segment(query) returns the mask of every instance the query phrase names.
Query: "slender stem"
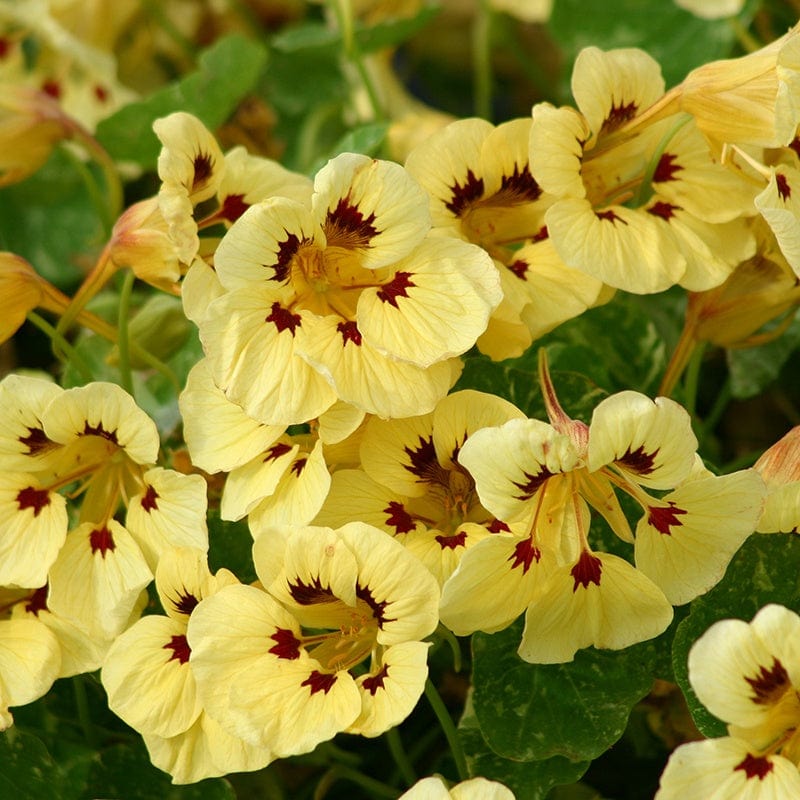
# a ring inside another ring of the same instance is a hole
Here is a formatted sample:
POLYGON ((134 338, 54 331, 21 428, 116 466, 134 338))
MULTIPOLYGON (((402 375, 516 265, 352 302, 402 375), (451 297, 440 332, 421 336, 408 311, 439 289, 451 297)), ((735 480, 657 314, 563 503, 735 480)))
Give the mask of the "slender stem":
POLYGON ((84 734, 85 739, 87 743, 92 749, 96 749, 98 745, 96 733, 94 725, 91 719, 87 694, 82 674, 74 677, 72 682, 77 712, 77 716, 84 734))
POLYGON ((431 680, 427 677, 425 685, 425 695, 438 719, 446 738, 454 760, 459 781, 464 781, 470 778, 466 762, 466 758, 458 736, 457 731, 451 716, 442 699, 431 680))
POLYGON ((36 312, 30 311, 27 315, 28 320, 47 335, 50 340, 54 354, 61 360, 68 361, 74 365, 83 380, 88 383, 94 380, 94 376, 89 365, 78 353, 59 331, 36 312))
POLYGON ((407 786, 411 786, 416 782, 417 778, 414 768, 405 750, 397 728, 390 728, 385 735, 387 744, 393 759, 397 765, 401 775, 407 786))
POLYGON ((703 441, 710 431, 714 430, 732 397, 732 391, 730 378, 727 378, 722 388, 717 395, 713 407, 703 421, 698 437, 701 447, 703 441))
POLYGON ((659 142, 651 157, 640 185, 636 201, 637 205, 643 205, 649 200, 653 193, 652 186, 652 181, 663 154, 669 144, 674 137, 693 117, 688 114, 682 114, 677 121, 665 134, 659 142))
POLYGON ((732 29, 739 43, 747 53, 751 53, 760 49, 763 45, 750 33, 737 16, 732 16, 727 19, 728 24, 732 29))
POLYGON ((684 406, 693 419, 696 413, 696 405, 699 377, 703 355, 705 348, 705 342, 701 342, 695 349, 690 358, 687 366, 684 384, 684 406))
POLYGON ((340 764, 337 764, 329 769, 322 777, 313 795, 313 800, 322 800, 332 785, 339 779, 347 780, 364 788, 372 798, 386 798, 390 800, 396 800, 400 793, 397 789, 367 776, 358 771, 340 764))
POLYGON ((447 642, 451 650, 453 657, 453 670, 457 673, 461 672, 462 666, 461 648, 457 638, 447 627, 440 623, 436 632, 443 640, 447 642))
POLYGON ((685 369, 688 362, 698 343, 695 337, 695 320, 687 317, 679 339, 670 359, 658 390, 658 396, 670 397, 673 391, 685 369))
POLYGON ((134 396, 133 380, 130 357, 129 332, 130 302, 135 276, 132 270, 127 270, 125 274, 120 292, 118 314, 118 325, 117 344, 119 356, 118 365, 120 376, 121 387, 132 396, 134 396))
POLYGON ((78 127, 75 133, 75 137, 87 150, 95 162, 102 170, 107 196, 106 200, 103 204, 103 220, 109 234, 114 223, 122 212, 124 203, 122 183, 115 163, 112 157, 88 131, 78 127))
POLYGON ((474 108, 476 116, 488 120, 492 119, 492 91, 493 77, 491 55, 491 37, 493 13, 488 0, 479 0, 474 20, 472 35, 473 86, 474 96, 474 108))

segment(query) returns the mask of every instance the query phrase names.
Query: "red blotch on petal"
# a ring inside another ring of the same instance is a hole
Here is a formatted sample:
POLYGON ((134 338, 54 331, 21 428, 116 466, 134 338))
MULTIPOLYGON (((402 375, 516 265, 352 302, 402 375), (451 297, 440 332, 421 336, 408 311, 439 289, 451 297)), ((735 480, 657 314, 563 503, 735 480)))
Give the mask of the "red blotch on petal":
POLYGON ((600 586, 602 567, 602 562, 598 557, 594 556, 588 551, 584 549, 579 559, 570 572, 574 580, 573 592, 577 591, 579 585, 586 589, 590 583, 600 586))
POLYGON ((525 472, 522 472, 527 480, 524 482, 512 482, 512 484, 522 490, 523 494, 519 496, 515 496, 515 499, 522 500, 526 500, 531 498, 549 478, 554 476, 554 473, 550 472, 547 468, 544 467, 535 475, 525 472))
POLYGON ((373 224, 376 218, 374 213, 364 216, 357 206, 351 204, 348 196, 340 199, 335 209, 328 211, 324 227, 328 245, 342 247, 350 249, 360 247, 369 247, 371 239, 377 235, 378 231, 373 224))
POLYGON ((20 511, 30 508, 33 509, 34 517, 38 517, 43 508, 50 504, 50 495, 48 490, 44 489, 39 489, 29 486, 19 491, 15 499, 18 505, 20 511))
POLYGON ((294 634, 291 630, 278 628, 276 632, 269 637, 277 643, 267 652, 274 654, 280 658, 288 660, 296 660, 300 655, 301 642, 294 634))
POLYGON ((287 238, 278 243, 277 262, 273 267, 275 273, 271 280, 279 282, 283 282, 287 280, 292 260, 299 249, 302 243, 299 238, 295 234, 287 232, 287 238))
POLYGON ((642 444, 637 449, 632 451, 629 447, 623 456, 617 459, 616 462, 625 468, 640 475, 648 475, 655 471, 654 461, 659 449, 657 449, 650 453, 646 452, 642 444))
POLYGON ((182 665, 189 661, 191 650, 185 635, 173 635, 169 643, 164 645, 163 649, 173 650, 169 660, 178 660, 182 665))
POLYGON ((323 587, 319 578, 317 576, 309 585, 299 580, 295 583, 290 583, 288 588, 293 600, 299 604, 304 605, 308 605, 333 602, 337 599, 329 587, 323 587))
POLYGON ((786 202, 791 195, 791 188, 785 176, 780 173, 776 173, 776 182, 778 193, 782 201, 786 202))
POLYGON ((462 186, 459 182, 455 182, 451 190, 451 200, 445 204, 447 209, 456 216, 460 216, 463 211, 472 203, 482 197, 484 192, 484 184, 482 179, 478 179, 471 170, 468 169, 465 182, 462 186))
POLYGON ((23 437, 19 437, 19 442, 27 447, 29 455, 34 455, 51 448, 56 445, 46 436, 42 428, 32 428, 28 427, 28 435, 23 437))
POLYGON ((744 759, 734 769, 734 771, 742 770, 748 779, 757 778, 762 781, 773 769, 773 764, 768 758, 755 756, 748 753, 744 759))
POLYGON ((662 201, 658 201, 648 208, 647 207, 647 212, 652 215, 657 216, 667 221, 673 217, 676 210, 679 210, 679 207, 662 201))
POLYGON ((216 215, 232 223, 241 217, 251 205, 243 201, 244 195, 240 194, 232 194, 225 197, 219 210, 216 215))
POLYGON ((203 185, 211 175, 213 171, 213 162, 211 156, 205 153, 200 153, 194 158, 193 165, 193 178, 191 187, 191 191, 194 191, 203 185))
POLYGON ((437 535, 434 540, 439 544, 442 550, 449 549, 455 550, 456 548, 465 546, 467 535, 463 530, 462 532, 449 536, 437 535))
POLYGON ((270 313, 265 319, 266 322, 272 322, 279 332, 289 330, 294 337, 296 328, 301 326, 301 319, 300 315, 292 313, 289 309, 282 307, 279 302, 275 301, 271 307, 270 313))
POLYGON ((675 179, 675 174, 684 168, 680 165, 675 163, 677 156, 674 154, 664 152, 660 158, 655 171, 651 180, 655 183, 670 181, 675 179))
POLYGON ((648 507, 648 524, 655 528, 662 534, 667 535, 671 535, 671 528, 677 526, 682 526, 682 522, 677 518, 688 513, 686 510, 679 508, 671 501, 669 501, 669 507, 648 507))
POLYGON ((487 530, 491 533, 510 532, 510 528, 507 524, 495 518, 491 522, 487 527, 487 530))
POLYGON ((355 321, 346 321, 337 324, 337 330, 342 336, 343 342, 343 346, 350 342, 357 346, 361 346, 362 342, 362 336, 355 321))
POLYGON ((519 166, 515 164, 513 173, 509 175, 503 175, 501 182, 501 188, 498 193, 511 202, 531 202, 536 200, 540 197, 542 190, 532 175, 527 164, 520 171, 519 166))
POLYGON ((357 597, 362 600, 371 608, 374 617, 380 628, 386 623, 394 621, 397 618, 385 618, 385 609, 388 604, 388 600, 379 601, 375 600, 369 587, 357 584, 356 591, 357 597))
POLYGON ((396 308, 398 307, 397 302, 397 297, 408 297, 406 289, 417 286, 410 279, 412 273, 404 272, 398 272, 389 283, 383 285, 377 292, 378 299, 385 303, 388 303, 396 308))
POLYGON ((0 36, 0 59, 3 59, 7 57, 11 49, 11 43, 9 39, 5 37, 0 36))
POLYGON ((440 468, 436 455, 432 437, 428 438, 418 437, 419 444, 415 447, 404 447, 404 451, 409 457, 410 464, 404 465, 404 469, 410 472, 419 478, 425 480, 429 478, 436 468, 440 468))
POLYGON ((42 611, 47 609, 48 584, 45 585, 35 590, 31 596, 26 600, 24 608, 27 613, 31 613, 37 616, 42 611))
POLYGON ((762 665, 758 674, 752 678, 745 677, 744 680, 753 688, 753 702, 760 705, 774 705, 791 686, 791 681, 786 670, 780 661, 773 657, 772 667, 768 669, 762 665))
POLYGON ((388 675, 388 668, 385 664, 376 675, 365 678, 361 686, 373 696, 377 693, 378 690, 384 688, 384 680, 388 675))
POLYGON ((638 108, 636 102, 632 102, 625 104, 613 104, 601 128, 601 133, 605 134, 617 129, 636 115, 638 108))
POLYGON ((150 512, 154 510, 158 510, 157 500, 159 497, 158 493, 152 485, 148 485, 147 489, 143 498, 142 497, 141 506, 145 511, 150 512))
POLYGON ((415 524, 411 516, 400 502, 396 501, 391 501, 387 507, 383 509, 383 513, 387 514, 386 525, 395 528, 395 533, 400 534, 407 533, 415 528, 415 524))
POLYGON ((198 598, 184 589, 183 592, 179 592, 177 598, 170 600, 174 610, 178 613, 188 616, 190 616, 192 612, 199 602, 198 598))
POLYGON ((106 103, 110 96, 110 94, 107 88, 97 83, 93 88, 93 93, 96 99, 101 103, 106 103))
POLYGON ((101 421, 97 425, 91 426, 87 420, 80 435, 91 435, 106 439, 108 441, 116 445, 119 444, 116 432, 116 430, 106 431, 101 421))
POLYGON ((91 531, 89 539, 91 550, 93 554, 99 552, 104 559, 108 551, 113 551, 116 547, 112 533, 106 526, 91 531))
POLYGON ((526 276, 529 269, 529 265, 526 261, 519 259, 508 265, 509 270, 518 278, 522 280, 527 280, 526 276))
POLYGON ((62 88, 59 82, 53 79, 48 79, 43 82, 41 86, 42 92, 57 100, 60 99, 62 92, 62 88))
POLYGON ((292 446, 286 443, 281 442, 272 446, 267 450, 263 460, 265 462, 269 460, 276 460, 283 455, 284 455, 292 449, 292 446))
POLYGON ((301 683, 301 686, 309 686, 312 694, 322 691, 327 694, 337 680, 337 674, 323 673, 315 670, 311 672, 308 678, 301 683))
POLYGON ((610 209, 605 211, 599 212, 595 212, 595 216, 599 219, 608 221, 613 223, 616 222, 620 222, 623 224, 627 225, 628 223, 617 215, 613 210, 610 209))
POLYGON ((512 570, 522 565, 522 571, 525 575, 535 560, 538 563, 541 557, 541 551, 534 544, 532 538, 527 538, 517 543, 513 553, 507 560, 513 562, 511 566, 512 570))
POLYGON ((290 468, 290 472, 294 473, 297 478, 300 477, 307 463, 307 457, 302 457, 295 460, 292 464, 290 468))

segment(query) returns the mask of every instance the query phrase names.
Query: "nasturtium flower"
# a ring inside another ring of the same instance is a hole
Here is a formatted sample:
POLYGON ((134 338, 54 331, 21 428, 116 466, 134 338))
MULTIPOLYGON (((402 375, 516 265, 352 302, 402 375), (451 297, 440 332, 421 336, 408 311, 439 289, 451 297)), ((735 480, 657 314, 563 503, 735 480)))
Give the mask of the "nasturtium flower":
POLYGON ((211 302, 198 326, 215 383, 253 418, 268 424, 296 424, 319 416, 339 398, 367 412, 394 418, 429 411, 447 391, 456 377, 455 357, 468 350, 485 328, 490 313, 500 300, 499 280, 493 264, 483 250, 463 242, 429 236, 430 224, 425 194, 399 165, 345 153, 332 160, 316 176, 311 206, 279 196, 250 207, 225 234, 216 252, 213 266, 226 293, 211 302))
POLYGON ((713 159, 703 139, 690 119, 672 117, 657 121, 627 136, 624 128, 663 95, 664 85, 658 64, 642 50, 624 49, 604 52, 590 46, 579 53, 572 76, 572 88, 578 110, 541 103, 534 106, 530 142, 531 172, 544 191, 555 197, 545 214, 544 222, 555 249, 565 263, 613 286, 636 293, 658 292, 678 283, 696 292, 721 283, 737 263, 752 255, 756 246, 741 216, 752 213, 752 189, 745 180, 713 159))
POLYGON ((197 692, 190 658, 191 652, 186 635, 188 623, 195 608, 202 600, 226 586, 239 585, 234 575, 224 568, 212 575, 207 567, 205 553, 197 548, 174 548, 164 552, 156 571, 156 587, 166 616, 154 614, 141 618, 117 638, 107 654, 101 673, 101 680, 108 694, 110 709, 143 735, 153 763, 171 774, 175 783, 188 783, 234 771, 259 769, 273 759, 269 750, 253 747, 225 732, 205 712, 197 692))
POLYGON ((800 528, 800 426, 796 426, 763 453, 752 467, 762 476, 766 484, 767 492, 765 506, 757 527, 758 531, 764 533, 797 533, 800 528))
POLYGON ((438 775, 418 780, 410 789, 400 796, 399 800, 514 800, 514 794, 502 784, 482 777, 473 778, 449 787, 438 775))
POLYGON ((478 500, 473 479, 457 460, 459 449, 476 430, 525 416, 511 403, 494 396, 466 389, 444 397, 431 414, 400 420, 369 419, 361 441, 361 469, 334 471, 330 492, 314 524, 338 526, 355 519, 382 529, 394 536, 422 562, 441 584, 452 573, 465 550, 492 533, 510 529, 484 509, 478 500))
POLYGON ((189 621, 188 640, 192 653, 191 662, 204 708, 227 730, 256 746, 267 747, 278 757, 306 752, 342 731, 374 737, 400 723, 411 711, 422 693, 427 673, 427 643, 421 641, 436 629, 439 592, 436 582, 415 558, 383 532, 361 523, 351 523, 339 529, 279 527, 262 533, 255 542, 253 556, 262 589, 251 586, 228 586, 200 603, 189 621), (360 664, 367 668, 349 672, 360 664))
POLYGON ((61 655, 56 637, 48 628, 33 620, 25 619, 1 619, 0 624, 0 731, 4 731, 13 724, 13 716, 8 708, 30 703, 45 695, 59 675, 61 655))
POLYGON ((522 418, 475 432, 461 449, 457 460, 472 474, 482 506, 509 524, 525 518, 527 535, 489 537, 469 550, 442 589, 441 620, 459 635, 505 627, 525 610, 526 624, 519 652, 526 661, 550 663, 572 660, 577 649, 588 646, 619 649, 660 634, 672 621, 672 604, 685 603, 712 587, 746 537, 754 530, 763 504, 764 484, 753 470, 719 478, 697 477, 696 442, 686 410, 667 398, 652 399, 631 390, 612 395, 595 407, 590 425, 570 419, 557 402, 544 357, 540 357, 540 378, 551 424, 522 418), (619 556, 594 551, 589 540, 590 508, 598 512, 621 541, 635 544, 636 567, 619 556), (615 491, 627 493, 643 510, 635 538, 615 491), (705 496, 708 490, 716 493, 716 503, 705 496), (672 491, 663 497, 646 492, 672 491))
POLYGON ((703 800, 714 797, 724 800, 762 800, 800 796, 800 703, 797 696, 800 683, 800 618, 795 613, 779 605, 768 605, 760 610, 750 623, 735 619, 725 619, 714 624, 695 643, 689 653, 689 680, 699 700, 716 716, 728 724, 728 736, 681 745, 672 755, 662 776, 656 800, 703 800))
POLYGON ((496 359, 520 355, 533 340, 567 319, 576 316, 598 301, 603 286, 600 281, 565 265, 549 243, 543 215, 554 198, 544 193, 530 172, 529 157, 530 118, 513 120, 494 127, 484 120, 474 118, 456 121, 431 136, 413 150, 406 160, 406 167, 428 192, 433 224, 437 230, 481 246, 492 256, 500 272, 503 300, 492 314, 486 331, 477 340, 478 349, 496 359))

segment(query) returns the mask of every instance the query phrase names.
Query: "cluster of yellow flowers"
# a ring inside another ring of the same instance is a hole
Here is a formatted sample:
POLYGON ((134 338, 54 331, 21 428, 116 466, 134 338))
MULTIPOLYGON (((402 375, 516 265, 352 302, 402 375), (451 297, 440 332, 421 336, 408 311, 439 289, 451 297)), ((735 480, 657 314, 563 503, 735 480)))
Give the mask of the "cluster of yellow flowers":
MULTIPOLYGON (((186 317, 197 326, 204 353, 179 396, 185 441, 195 470, 226 475, 219 511, 224 520, 248 520, 258 582, 245 586, 228 570, 208 571, 205 478, 160 467, 156 426, 122 388, 101 382, 70 390, 17 374, 0 382, 0 597, 0 723, 13 723, 9 709, 43 696, 57 677, 100 669, 111 709, 142 734, 154 763, 180 783, 263 766, 274 759, 308 751, 341 731, 376 737, 406 719, 425 689, 429 640, 440 623, 459 635, 502 629, 526 613, 520 656, 531 663, 565 663, 584 647, 621 649, 661 634, 679 606, 714 587, 743 541, 755 531, 795 531, 800 523, 800 475, 795 473, 796 436, 781 441, 752 469, 717 477, 702 466, 688 413, 675 402, 626 390, 599 402, 588 424, 571 418, 560 405, 543 355, 539 376, 550 422, 529 419, 514 404, 479 391, 452 391, 472 346, 495 360, 521 355, 543 334, 621 291, 646 295, 678 285, 690 293, 686 340, 737 343, 800 300, 800 28, 741 60, 705 65, 667 93, 657 63, 641 50, 583 50, 571 78, 576 108, 536 104, 530 117, 493 125, 477 118, 451 122, 409 152, 403 164, 345 152, 329 161, 312 180, 237 146, 226 153, 199 119, 180 111, 157 121, 159 192, 122 212, 96 266, 74 299, 64 297, 16 254, 0 254, 1 332, 7 339, 37 306, 113 340, 116 332, 84 306, 119 269, 181 298, 186 317), (592 510, 633 550, 633 563, 602 550, 589 537, 592 510), (153 576, 165 615, 141 615, 153 576), (632 530, 617 493, 629 496, 642 513, 632 530)), ((800 754, 777 712, 727 710, 726 698, 700 670, 697 684, 737 728, 715 751, 715 784, 734 772, 742 793, 774 766, 795 787, 800 754), (763 753, 782 737, 782 762, 763 753)), ((39 92, 26 90, 2 108, 20 124, 0 150, 0 182, 16 181, 40 165, 54 142, 79 130, 39 92)), ((746 681, 798 721, 786 685, 798 686, 795 644, 771 666, 753 656, 746 681)), ((699 749, 670 763, 660 797, 680 797, 705 756, 699 749)), ((724 644, 731 663, 753 647, 716 631, 715 645, 696 649, 698 663, 724 644)), ((448 796, 433 782, 411 796, 448 796)))

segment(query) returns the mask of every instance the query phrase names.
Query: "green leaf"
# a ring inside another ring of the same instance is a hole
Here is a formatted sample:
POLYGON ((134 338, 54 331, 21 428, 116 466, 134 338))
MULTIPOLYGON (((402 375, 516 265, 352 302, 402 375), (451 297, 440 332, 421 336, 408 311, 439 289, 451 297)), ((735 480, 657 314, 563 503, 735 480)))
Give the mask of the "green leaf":
POLYGON ((778 378, 782 369, 790 357, 800 346, 800 317, 796 317, 785 332, 772 342, 759 347, 726 351, 731 380, 731 391, 734 398, 745 399, 758 395, 778 378))
POLYGON ((750 537, 731 562, 722 581, 705 595, 698 598, 692 603, 688 617, 678 626, 673 645, 673 664, 676 680, 683 691, 695 722, 702 733, 710 737, 725 735, 725 725, 705 709, 692 690, 688 678, 688 653, 695 641, 716 621, 727 618, 737 618, 750 621, 760 608, 770 603, 777 603, 800 612, 800 538, 792 534, 755 534, 750 537))
POLYGON ((652 656, 648 642, 620 651, 605 651, 590 649, 577 652, 574 662, 554 665, 532 665, 521 660, 516 651, 521 638, 523 620, 518 620, 513 626, 494 634, 475 633, 472 637, 474 705, 480 728, 489 747, 501 757, 523 761, 538 760, 561 756, 573 761, 593 760, 623 735, 631 708, 650 691, 653 679, 652 656))
POLYGON ((672 2, 661 0, 620 0, 610 3, 605 0, 559 0, 554 6, 548 25, 551 34, 564 51, 565 63, 568 69, 581 48, 593 45, 605 50, 624 47, 637 47, 645 50, 661 64, 667 87, 680 82, 690 70, 708 61, 727 57, 735 42, 734 28, 725 20, 703 20, 681 9, 672 2))
POLYGON ((150 169, 154 167, 161 145, 152 130, 152 124, 155 119, 180 110, 194 114, 212 131, 228 118, 242 99, 253 90, 265 67, 266 51, 261 44, 237 34, 231 34, 220 39, 200 56, 198 71, 158 91, 145 100, 128 105, 99 124, 96 135, 99 141, 116 160, 133 162, 150 169))
POLYGON ((0 798, 24 798, 28 800, 71 800, 83 797, 86 789, 86 778, 89 756, 74 760, 62 766, 56 763, 42 742, 36 737, 13 727, 0 736, 0 798))
POLYGON ((43 168, 23 182, 0 190, 0 250, 11 251, 27 259, 40 275, 63 290, 71 291, 84 276, 79 264, 87 260, 87 254, 100 248, 103 236, 102 222, 83 177, 95 176, 91 168, 86 168, 86 175, 82 175, 77 161, 62 150, 56 150, 43 168))
POLYGON ((553 786, 576 782, 584 773, 589 765, 588 761, 574 762, 561 756, 533 761, 522 761, 506 759, 499 756, 490 749, 483 737, 471 700, 469 698, 458 727, 458 735, 464 749, 471 776, 480 776, 502 783, 512 790, 517 800, 544 800, 553 786))

